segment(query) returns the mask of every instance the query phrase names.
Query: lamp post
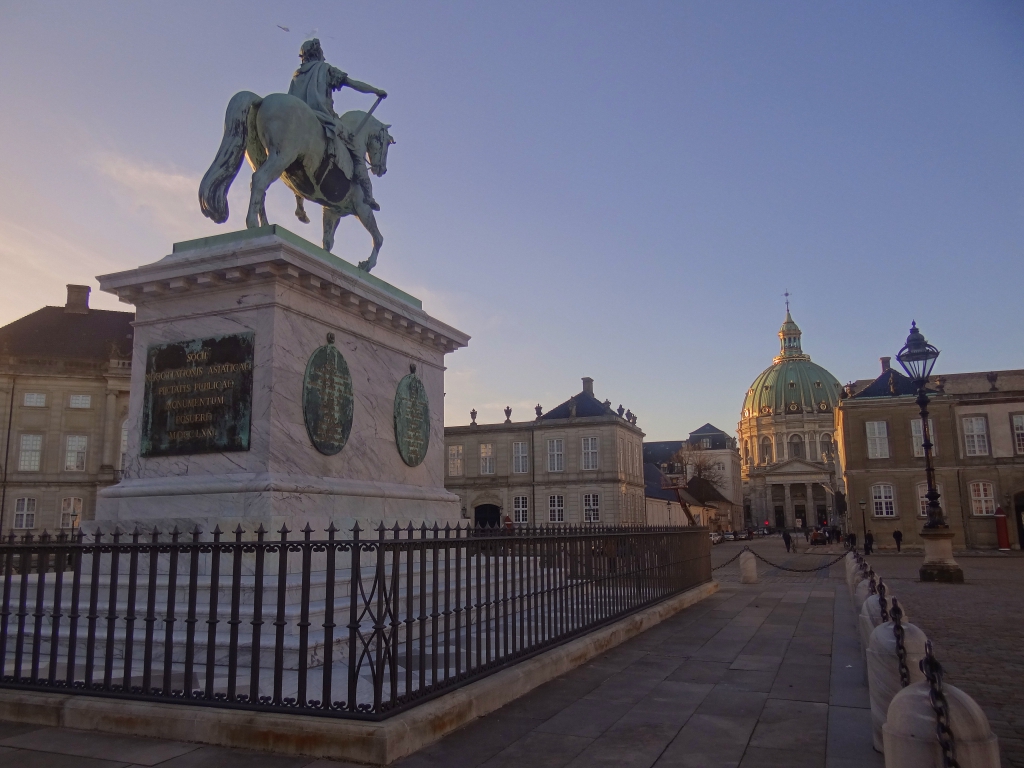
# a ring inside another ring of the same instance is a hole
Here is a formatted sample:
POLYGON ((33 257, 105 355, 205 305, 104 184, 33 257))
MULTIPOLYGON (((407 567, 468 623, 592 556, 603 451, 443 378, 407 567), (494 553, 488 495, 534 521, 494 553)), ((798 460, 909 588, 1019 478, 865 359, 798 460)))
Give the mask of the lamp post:
POLYGON ((896 355, 898 361, 905 371, 917 390, 916 403, 920 409, 922 442, 925 461, 927 489, 927 520, 921 532, 925 550, 925 559, 919 571, 921 581, 963 582, 963 573, 952 555, 952 542, 954 534, 950 530, 939 501, 940 495, 936 488, 929 428, 927 383, 940 351, 928 342, 913 321, 905 346, 896 355))
POLYGON ((863 534, 865 537, 867 532, 866 523, 866 515, 865 517, 866 501, 864 500, 859 500, 859 505, 862 517, 862 526, 863 534))

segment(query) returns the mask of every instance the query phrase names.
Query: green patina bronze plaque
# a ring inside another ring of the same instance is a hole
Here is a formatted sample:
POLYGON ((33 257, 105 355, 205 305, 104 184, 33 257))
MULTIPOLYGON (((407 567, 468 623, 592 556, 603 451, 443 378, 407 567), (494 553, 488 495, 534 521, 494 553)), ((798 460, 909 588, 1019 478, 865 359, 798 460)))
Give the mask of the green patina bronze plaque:
POLYGON ((254 335, 252 332, 150 346, 147 350, 140 454, 145 457, 241 451, 249 451, 253 384, 254 335))
POLYGON ((416 368, 414 363, 410 368, 410 374, 406 375, 398 384, 395 400, 394 412, 395 437, 399 453, 406 464, 412 467, 419 465, 424 459, 428 449, 430 433, 429 406, 426 390, 422 382, 415 374, 416 368))
POLYGON ((308 435, 315 449, 324 455, 335 455, 343 449, 350 434, 353 418, 353 389, 351 376, 345 359, 334 346, 334 334, 327 334, 328 344, 315 350, 308 361, 303 382, 303 414, 308 435))

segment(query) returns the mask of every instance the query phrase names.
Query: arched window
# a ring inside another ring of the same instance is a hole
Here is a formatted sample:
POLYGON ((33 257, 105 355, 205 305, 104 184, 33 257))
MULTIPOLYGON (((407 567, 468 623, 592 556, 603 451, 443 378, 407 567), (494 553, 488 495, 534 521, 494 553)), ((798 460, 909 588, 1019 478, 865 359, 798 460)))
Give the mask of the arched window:
POLYGON ((760 448, 760 458, 759 460, 761 464, 768 464, 772 462, 772 443, 770 438, 766 436, 761 439, 760 448))
POLYGON ((789 440, 789 458, 804 458, 804 446, 802 437, 798 434, 793 434, 789 440))
POLYGON ((991 482, 980 481, 970 483, 971 508, 973 515, 995 515, 995 510, 994 486, 991 482))
POLYGON ((896 513, 895 510, 895 502, 893 485, 888 484, 878 484, 871 487, 873 514, 877 517, 894 517, 896 513))

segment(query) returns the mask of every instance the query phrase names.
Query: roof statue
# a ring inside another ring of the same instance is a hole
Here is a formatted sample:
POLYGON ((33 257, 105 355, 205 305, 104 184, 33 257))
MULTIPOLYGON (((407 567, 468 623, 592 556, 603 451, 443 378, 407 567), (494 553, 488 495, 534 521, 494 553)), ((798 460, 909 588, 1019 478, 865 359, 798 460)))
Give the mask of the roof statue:
POLYGON ((341 216, 356 215, 372 237, 373 247, 369 258, 358 265, 368 273, 376 263, 383 241, 373 214, 380 209, 373 196, 369 172, 379 177, 386 174, 388 147, 395 142, 385 125, 371 115, 387 93, 353 78, 325 61, 319 39, 305 40, 300 49, 300 68, 295 71, 287 94, 277 93, 262 97, 244 90, 232 96, 226 111, 224 133, 217 155, 203 178, 198 192, 202 213, 219 224, 228 220, 227 194, 245 156, 254 170, 246 219, 247 229, 269 224, 264 204, 267 188, 280 177, 296 196, 296 218, 305 223, 310 222, 303 207, 306 200, 323 205, 323 248, 330 252, 341 216), (368 111, 351 110, 340 116, 334 112, 333 92, 346 86, 361 93, 376 95, 378 99, 368 111))

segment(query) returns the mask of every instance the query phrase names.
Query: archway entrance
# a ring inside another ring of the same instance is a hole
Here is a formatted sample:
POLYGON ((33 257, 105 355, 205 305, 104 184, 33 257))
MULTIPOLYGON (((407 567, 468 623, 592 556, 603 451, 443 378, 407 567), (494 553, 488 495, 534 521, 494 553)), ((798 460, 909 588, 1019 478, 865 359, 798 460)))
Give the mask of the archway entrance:
POLYGON ((1014 496, 1014 516, 1016 523, 1018 535, 1018 545, 1024 550, 1024 492, 1020 492, 1014 496))
POLYGON ((501 509, 498 505, 490 504, 482 504, 474 507, 474 522, 477 527, 497 527, 501 521, 501 509))

